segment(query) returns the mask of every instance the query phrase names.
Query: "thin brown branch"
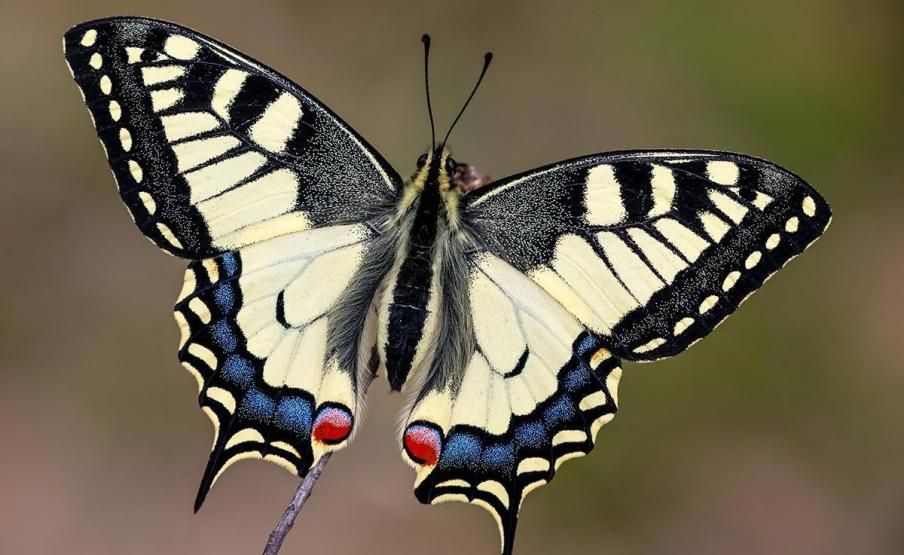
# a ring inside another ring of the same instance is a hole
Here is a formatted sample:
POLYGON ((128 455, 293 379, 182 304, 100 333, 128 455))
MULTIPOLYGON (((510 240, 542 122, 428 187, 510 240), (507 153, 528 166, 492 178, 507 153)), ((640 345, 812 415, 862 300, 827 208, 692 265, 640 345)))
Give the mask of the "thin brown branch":
POLYGON ((270 535, 262 555, 277 555, 281 548, 289 532, 294 525, 298 514, 311 495, 315 485, 332 454, 326 452, 311 469, 298 487, 292 499, 270 535))
MULTIPOLYGON (((316 483, 333 453, 325 453, 311 469, 299 485, 294 494, 292 499, 270 535, 262 555, 278 555, 281 548, 288 534, 294 525, 298 515, 310 497, 316 483)), ((489 184, 492 179, 483 175, 471 165, 462 163, 458 165, 452 182, 464 192, 469 192, 489 184)), ((373 377, 372 374, 367 383, 361 383, 365 391, 373 377)))

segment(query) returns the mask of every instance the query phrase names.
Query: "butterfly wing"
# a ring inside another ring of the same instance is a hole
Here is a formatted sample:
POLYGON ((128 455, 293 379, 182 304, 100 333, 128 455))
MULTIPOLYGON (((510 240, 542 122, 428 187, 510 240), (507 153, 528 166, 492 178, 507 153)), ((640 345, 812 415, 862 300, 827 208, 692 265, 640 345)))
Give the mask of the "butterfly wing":
POLYGON ((702 152, 636 152, 589 156, 502 180, 463 198, 461 223, 476 247, 462 258, 468 261, 466 279, 446 278, 444 298, 462 298, 465 309, 446 310, 456 322, 445 338, 471 356, 460 373, 434 368, 421 387, 406 423, 403 439, 404 456, 418 471, 415 492, 421 502, 465 501, 487 508, 499 522, 504 555, 511 553, 519 507, 526 493, 550 481, 561 462, 592 450, 597 430, 616 414, 619 359, 648 360, 676 354, 709 332, 769 276, 819 236, 829 222, 830 211, 824 200, 798 177, 768 162, 734 154, 702 152))
POLYGON ((576 159, 500 181, 464 198, 463 218, 482 246, 529 276, 602 340, 618 357, 644 361, 675 355, 711 331, 770 276, 815 240, 828 225, 832 212, 822 197, 799 177, 769 162, 731 153, 691 151, 665 152, 652 151, 603 154, 576 159))
POLYGON ((276 235, 325 226, 366 220, 393 199, 401 180, 384 159, 346 124, 311 95, 276 72, 213 39, 174 24, 149 19, 124 17, 82 23, 65 34, 64 42, 66 60, 88 106, 123 199, 137 225, 156 245, 173 254, 192 259, 208 258, 276 235))
POLYGON ((366 222, 393 200, 400 179, 381 157, 338 118, 306 92, 273 71, 214 40, 173 24, 138 18, 117 18, 80 24, 65 34, 66 58, 87 103, 124 200, 140 230, 165 251, 192 259, 174 314, 181 330, 179 360, 198 379, 200 404, 215 426, 215 440, 195 506, 199 508, 213 482, 228 465, 243 458, 264 458, 303 476, 322 454, 347 445, 355 427, 364 383, 372 377, 375 336, 373 297, 394 251, 391 236, 377 234, 366 222))
POLYGON ((366 225, 355 224, 321 228, 282 236, 190 264, 174 314, 181 330, 179 357, 183 365, 198 380, 200 405, 214 423, 215 439, 196 502, 198 508, 212 484, 226 467, 240 459, 257 458, 276 463, 302 477, 323 454, 346 446, 356 428, 362 396, 375 371, 376 319, 374 296, 392 248, 366 225))
POLYGON ((480 253, 469 257, 465 292, 444 291, 444 295, 461 293, 470 308, 470 321, 455 324, 472 338, 469 359, 463 373, 433 372, 424 383, 408 417, 403 438, 403 457, 418 470, 414 493, 423 504, 456 501, 470 502, 488 510, 498 523, 504 554, 511 554, 519 510, 524 497, 534 489, 550 481, 563 461, 586 454, 592 449, 598 429, 615 416, 620 362, 572 315, 527 276, 492 253, 480 253))

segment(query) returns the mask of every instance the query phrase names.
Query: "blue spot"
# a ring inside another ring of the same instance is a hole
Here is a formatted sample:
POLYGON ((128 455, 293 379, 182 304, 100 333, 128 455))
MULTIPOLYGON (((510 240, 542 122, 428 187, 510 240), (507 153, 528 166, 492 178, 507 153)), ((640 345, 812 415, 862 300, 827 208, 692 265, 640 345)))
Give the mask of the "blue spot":
POLYGON ((268 421, 275 409, 273 398, 256 388, 252 388, 247 391, 241 405, 239 411, 243 417, 262 422, 268 421))
POLYGON ((574 408, 572 402, 563 395, 557 398, 552 404, 548 406, 544 412, 544 419, 547 425, 551 429, 557 428, 563 423, 567 422, 574 414, 574 408))
POLYGON ((506 472, 511 470, 514 464, 515 457, 513 445, 510 443, 492 445, 484 449, 482 459, 483 464, 486 468, 498 471, 506 472))
POLYGON ((239 355, 233 355, 228 356, 221 370, 223 377, 229 384, 243 388, 249 387, 253 380, 255 373, 255 369, 247 359, 239 355))
POLYGON ((301 435, 306 436, 310 435, 312 410, 311 404, 306 400, 300 397, 294 396, 281 398, 277 408, 276 415, 276 420, 280 428, 301 435))
POLYGON ((481 444, 477 437, 468 433, 453 433, 449 438, 442 452, 440 463, 443 467, 464 467, 469 468, 474 466, 480 457, 481 444))
POLYGON ((567 390, 572 393, 579 391, 591 383, 591 376, 587 368, 583 365, 579 365, 568 372, 564 379, 564 383, 567 390))
POLYGON ((579 358, 586 359, 594 353, 600 346, 599 341, 588 333, 585 332, 576 340, 575 351, 579 358))
POLYGON ((236 273, 238 266, 238 262, 235 253, 230 252, 222 255, 221 258, 221 263, 223 268, 228 276, 232 276, 236 273))
POLYGON ((239 344, 227 321, 221 320, 211 326, 211 333, 219 347, 227 353, 231 353, 235 351, 238 345, 239 344))
POLYGON ((538 448, 542 446, 548 439, 546 429, 540 422, 527 422, 519 426, 515 432, 515 438, 519 445, 523 447, 538 448))
POLYGON ((228 283, 220 283, 216 289, 215 288, 214 296, 216 303, 222 314, 230 314, 234 308, 234 294, 231 285, 228 283))

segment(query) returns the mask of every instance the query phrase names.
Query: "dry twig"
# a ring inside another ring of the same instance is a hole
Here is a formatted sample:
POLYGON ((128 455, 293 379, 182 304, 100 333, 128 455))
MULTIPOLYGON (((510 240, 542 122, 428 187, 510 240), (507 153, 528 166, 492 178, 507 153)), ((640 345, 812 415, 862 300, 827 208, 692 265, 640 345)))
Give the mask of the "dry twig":
POLYGON ((262 555, 277 555, 280 550, 300 511, 312 493, 314 487, 330 457, 332 453, 325 453, 310 470, 297 489, 293 497, 276 526, 271 533, 262 555))

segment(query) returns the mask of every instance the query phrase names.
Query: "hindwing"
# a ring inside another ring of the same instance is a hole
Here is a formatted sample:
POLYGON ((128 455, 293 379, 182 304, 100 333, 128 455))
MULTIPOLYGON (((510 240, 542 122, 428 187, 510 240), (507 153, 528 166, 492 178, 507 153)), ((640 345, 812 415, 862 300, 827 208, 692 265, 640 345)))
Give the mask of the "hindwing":
POLYGON ((278 73, 215 40, 181 26, 143 18, 123 17, 82 23, 65 34, 66 59, 87 104, 124 201, 137 225, 155 244, 175 255, 197 259, 213 256, 278 235, 329 225, 364 221, 391 204, 401 179, 374 149, 314 97, 278 73))
POLYGON ((620 363, 603 347, 602 343, 545 291, 512 266, 494 255, 483 253, 470 259, 466 296, 471 309, 471 325, 456 333, 473 333, 473 346, 466 368, 459 374, 437 370, 427 378, 406 420, 403 439, 403 455, 418 471, 414 493, 422 503, 461 501, 481 505, 493 515, 499 526, 504 555, 511 553, 520 505, 527 493, 551 480, 562 462, 592 450, 598 429, 615 416, 620 363))
POLYGON ((769 162, 737 154, 697 151, 658 152, 654 151, 604 154, 575 159, 497 182, 464 198, 463 218, 479 244, 529 276, 604 341, 617 356, 633 360, 652 360, 676 354, 710 332, 764 281, 817 238, 829 223, 831 212, 824 199, 799 177, 769 162))
POLYGON ((200 404, 213 422, 216 433, 213 448, 198 496, 199 507, 210 487, 225 467, 242 458, 263 458, 303 477, 322 454, 343 447, 351 437, 361 405, 360 400, 372 376, 376 327, 373 300, 381 275, 382 244, 366 226, 349 224, 290 234, 190 264, 186 274, 184 287, 174 311, 182 333, 178 358, 198 380, 200 404))

